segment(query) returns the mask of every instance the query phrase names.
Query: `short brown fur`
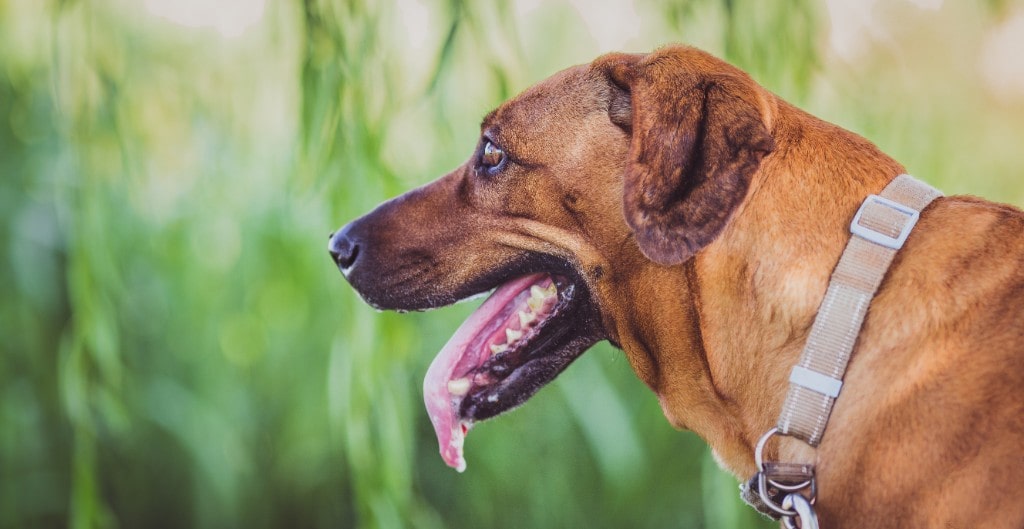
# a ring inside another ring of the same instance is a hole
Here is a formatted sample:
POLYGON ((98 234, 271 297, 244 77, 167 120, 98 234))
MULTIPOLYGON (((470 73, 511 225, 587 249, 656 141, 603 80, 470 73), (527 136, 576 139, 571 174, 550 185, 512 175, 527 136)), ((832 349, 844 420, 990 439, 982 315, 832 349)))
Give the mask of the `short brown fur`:
MULTIPOLYGON (((724 467, 744 481, 754 473, 753 445, 776 421, 786 392, 788 372, 799 355, 833 269, 849 237, 849 221, 867 194, 877 193, 904 168, 861 137, 810 116, 777 98, 734 67, 690 47, 669 47, 647 55, 612 54, 555 75, 501 106, 481 127, 506 149, 513 162, 505 174, 481 177, 470 162, 429 185, 383 205, 374 214, 374 244, 387 249, 380 258, 379 303, 414 297, 448 303, 482 282, 487 273, 532 251, 560 257, 577 268, 598 306, 606 336, 624 350, 637 375, 656 393, 671 424, 695 431, 709 443, 724 467)), ((948 197, 929 206, 891 268, 870 309, 825 436, 816 455, 791 438, 770 447, 770 457, 817 461, 821 527, 1024 528, 1024 333, 1024 214, 1015 208, 970 197, 948 197)))

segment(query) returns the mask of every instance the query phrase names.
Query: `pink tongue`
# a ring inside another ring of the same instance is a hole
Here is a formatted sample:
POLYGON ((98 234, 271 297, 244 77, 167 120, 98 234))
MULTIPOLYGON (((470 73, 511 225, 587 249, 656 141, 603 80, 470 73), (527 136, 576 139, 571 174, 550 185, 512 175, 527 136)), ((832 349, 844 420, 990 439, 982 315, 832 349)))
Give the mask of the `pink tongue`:
POLYGON ((518 294, 543 278, 545 274, 535 274, 510 281, 497 289, 459 328, 434 359, 426 374, 424 382, 424 402, 438 440, 441 455, 446 464, 460 472, 464 471, 466 467, 463 451, 465 435, 473 423, 458 418, 458 408, 462 398, 454 396, 448 391, 448 383, 455 375, 462 376, 466 373, 454 373, 456 366, 479 365, 484 358, 469 358, 470 362, 462 361, 465 357, 473 355, 478 357, 484 354, 485 346, 481 335, 500 313, 518 294))

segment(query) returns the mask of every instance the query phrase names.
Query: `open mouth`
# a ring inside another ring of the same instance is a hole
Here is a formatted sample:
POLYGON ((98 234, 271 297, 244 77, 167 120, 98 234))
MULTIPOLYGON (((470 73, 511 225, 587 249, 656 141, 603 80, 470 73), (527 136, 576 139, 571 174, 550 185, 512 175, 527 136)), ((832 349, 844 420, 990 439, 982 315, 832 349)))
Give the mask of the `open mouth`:
POLYGON ((437 436, 442 457, 447 464, 461 472, 466 466, 463 451, 465 436, 474 423, 490 418, 519 406, 560 373, 584 351, 599 340, 588 294, 583 286, 564 275, 536 273, 511 280, 498 287, 490 296, 459 328, 430 365, 424 381, 424 401, 437 436))

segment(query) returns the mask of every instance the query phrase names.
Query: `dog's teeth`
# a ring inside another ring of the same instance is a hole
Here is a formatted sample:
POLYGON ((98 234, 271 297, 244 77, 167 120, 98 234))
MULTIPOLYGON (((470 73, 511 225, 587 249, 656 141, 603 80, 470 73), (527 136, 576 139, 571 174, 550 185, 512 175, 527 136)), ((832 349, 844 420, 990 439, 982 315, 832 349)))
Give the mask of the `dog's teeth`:
POLYGON ((471 384, 469 378, 462 378, 451 380, 447 383, 447 388, 450 394, 454 396, 464 396, 468 391, 471 384))
MULTIPOLYGON (((553 283, 544 288, 537 285, 531 286, 530 291, 531 296, 528 302, 536 300, 537 301, 536 305, 540 305, 546 300, 555 298, 557 295, 557 288, 554 283, 553 283)), ((530 303, 530 305, 533 310, 538 310, 534 307, 535 303, 530 303)))
POLYGON ((520 310, 517 314, 522 328, 526 328, 530 324, 536 320, 536 316, 534 313, 520 310))
POLYGON ((489 346, 492 354, 499 354, 505 352, 509 348, 507 344, 492 344, 489 346))
POLYGON ((532 312, 539 312, 542 308, 544 304, 544 299, 537 298, 531 296, 527 301, 528 306, 532 312))
POLYGON ((523 333, 524 332, 506 328, 505 332, 506 332, 507 343, 511 344, 518 340, 522 337, 523 333))

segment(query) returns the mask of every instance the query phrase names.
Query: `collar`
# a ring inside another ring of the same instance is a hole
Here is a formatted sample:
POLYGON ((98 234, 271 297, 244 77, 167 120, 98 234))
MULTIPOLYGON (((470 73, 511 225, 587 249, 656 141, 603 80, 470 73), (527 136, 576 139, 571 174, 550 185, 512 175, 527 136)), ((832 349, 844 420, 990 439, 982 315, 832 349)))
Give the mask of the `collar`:
POLYGON ((777 425, 761 437, 755 452, 758 473, 741 487, 743 499, 757 510, 774 518, 782 518, 787 527, 810 528, 818 528, 813 508, 816 491, 813 464, 763 461, 762 455, 765 444, 774 435, 796 437, 815 449, 820 443, 835 401, 840 394, 846 369, 869 306, 892 261, 905 242, 923 210, 943 193, 907 174, 898 175, 879 195, 868 195, 851 222, 851 237, 833 273, 798 363, 791 369, 789 389, 777 425))

